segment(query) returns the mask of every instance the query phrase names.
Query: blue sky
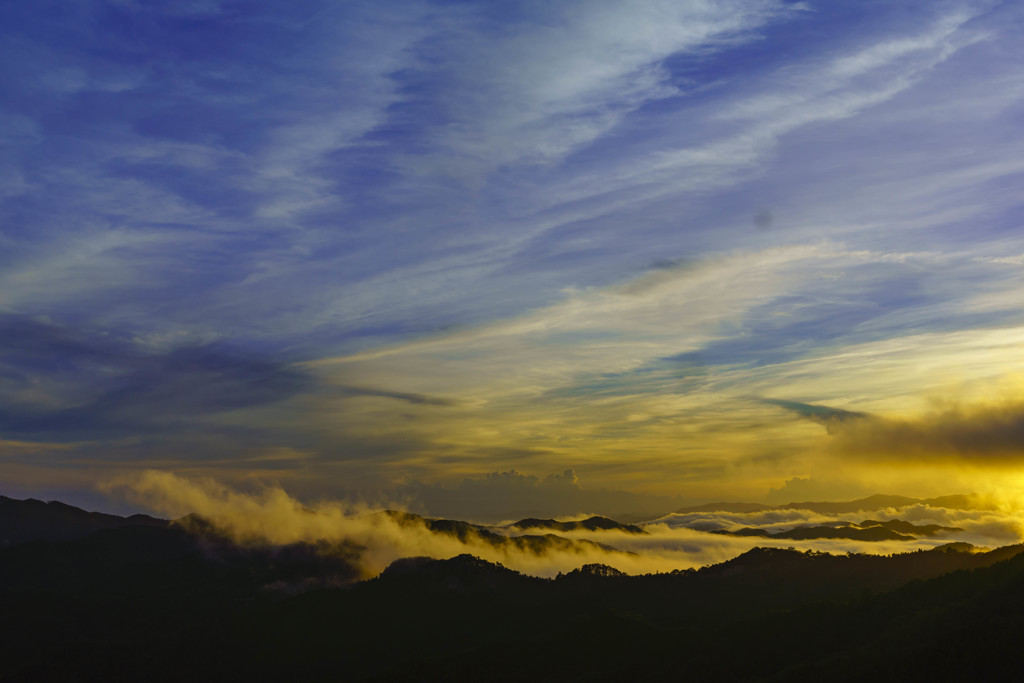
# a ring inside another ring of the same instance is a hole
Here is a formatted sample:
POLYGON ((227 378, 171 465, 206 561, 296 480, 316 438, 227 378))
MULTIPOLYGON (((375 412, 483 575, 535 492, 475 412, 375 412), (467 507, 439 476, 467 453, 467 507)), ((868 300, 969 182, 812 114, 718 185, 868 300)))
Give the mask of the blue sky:
POLYGON ((794 405, 819 406, 910 424, 918 435, 952 409, 981 425, 994 412, 1024 424, 1019 377, 1024 369, 1024 234, 1021 227, 1024 8, 1014 2, 412 2, 133 2, 7 3, 0 12, 0 472, 10 495, 72 494, 148 469, 234 482, 274 481, 306 497, 443 482, 515 470, 534 480, 572 468, 584 486, 693 498, 760 498, 796 479, 824 497, 907 487, 928 494, 981 486, 1017 462, 981 436, 940 448, 930 439, 888 447, 885 428, 838 438, 794 405))

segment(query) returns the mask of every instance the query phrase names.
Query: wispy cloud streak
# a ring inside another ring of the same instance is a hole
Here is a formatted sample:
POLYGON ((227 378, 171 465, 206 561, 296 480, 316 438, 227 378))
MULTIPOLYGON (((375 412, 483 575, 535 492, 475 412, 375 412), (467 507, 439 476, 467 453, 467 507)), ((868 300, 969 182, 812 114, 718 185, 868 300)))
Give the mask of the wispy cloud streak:
POLYGON ((984 475, 1013 461, 1014 419, 990 393, 1022 369, 1018 351, 1024 315, 1020 198, 1021 9, 1013 3, 968 2, 873 5, 755 0, 659 2, 300 2, 291 3, 78 3, 72 8, 13 2, 0 14, 0 420, 3 478, 30 488, 47 477, 85 487, 93 470, 123 474, 142 466, 238 479, 271 475, 314 495, 338 486, 388 488, 412 479, 428 486, 513 469, 534 476, 572 468, 594 486, 669 496, 760 498, 795 481, 838 492, 877 481, 937 491, 951 474, 982 487, 984 475), (64 445, 36 459, 29 442, 64 445), (925 418, 936 395, 952 406, 925 418), (921 478, 926 461, 943 470, 921 478))

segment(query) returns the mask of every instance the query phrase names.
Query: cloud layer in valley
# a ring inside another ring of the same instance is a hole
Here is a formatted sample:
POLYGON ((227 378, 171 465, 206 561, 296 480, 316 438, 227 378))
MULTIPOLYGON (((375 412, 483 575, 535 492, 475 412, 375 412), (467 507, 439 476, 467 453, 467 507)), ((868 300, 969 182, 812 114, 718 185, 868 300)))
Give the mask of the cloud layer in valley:
POLYGON ((728 560, 754 547, 776 546, 836 553, 857 552, 887 554, 931 548, 962 540, 984 548, 1024 540, 1021 509, 990 509, 958 510, 921 505, 864 511, 840 515, 825 515, 807 510, 769 510, 752 513, 676 513, 644 524, 641 535, 629 530, 559 530, 555 539, 540 529, 520 530, 505 524, 485 527, 445 524, 435 528, 422 518, 386 513, 366 506, 327 501, 305 506, 279 488, 268 488, 255 493, 244 493, 208 480, 192 480, 161 472, 151 471, 108 485, 111 491, 129 498, 155 512, 175 518, 198 515, 239 543, 263 545, 314 543, 342 544, 348 554, 357 549, 362 577, 373 577, 397 558, 419 556, 446 559, 466 552, 529 574, 548 577, 591 563, 604 563, 631 574, 661 572, 705 566, 728 560), (772 531, 805 525, 869 520, 906 520, 918 525, 932 523, 956 530, 910 540, 860 541, 845 539, 790 540, 710 534, 710 530, 756 527, 772 531), (529 543, 497 543, 501 537, 532 539, 529 543))

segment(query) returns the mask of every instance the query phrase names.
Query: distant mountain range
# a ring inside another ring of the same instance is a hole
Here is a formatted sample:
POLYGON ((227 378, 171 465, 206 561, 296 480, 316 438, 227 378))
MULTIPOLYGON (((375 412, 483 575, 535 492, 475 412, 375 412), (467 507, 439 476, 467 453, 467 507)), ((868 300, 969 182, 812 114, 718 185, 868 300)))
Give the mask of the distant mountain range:
MULTIPOLYGON (((609 545, 584 539, 568 539, 553 534, 533 535, 506 535, 497 533, 484 526, 456 520, 426 518, 415 514, 391 510, 382 513, 403 525, 423 525, 432 532, 454 538, 464 543, 480 542, 502 550, 517 550, 540 554, 551 551, 572 551, 599 550, 612 553, 633 554, 627 551, 622 551, 609 545)), ((524 520, 538 523, 524 528, 556 528, 562 530, 559 523, 552 520, 524 520), (545 522, 551 522, 553 526, 547 526, 545 522)), ((625 527, 612 520, 608 520, 614 528, 625 527)), ((568 523, 568 528, 574 528, 572 523, 568 523)), ((517 527, 521 523, 515 523, 512 527, 517 527)))
POLYGON ((931 536, 941 533, 964 531, 958 527, 950 527, 933 524, 918 525, 902 520, 865 520, 859 523, 851 523, 847 522, 815 525, 800 525, 788 530, 772 532, 762 528, 746 527, 736 530, 713 529, 710 533, 738 536, 793 540, 844 539, 863 541, 912 540, 920 536, 931 536))
POLYGON ((680 508, 674 511, 677 514, 713 512, 750 513, 773 510, 807 510, 823 514, 843 514, 892 508, 900 509, 916 505, 923 505, 958 510, 968 510, 989 509, 985 501, 976 496, 968 494, 960 494, 921 499, 895 495, 876 494, 868 497, 846 502, 797 502, 777 505, 737 502, 716 502, 680 508))
MULTIPOLYGON (((466 554, 448 559, 408 558, 394 562, 374 580, 358 581, 359 546, 343 541, 276 546, 236 544, 201 517, 175 524, 148 517, 99 516, 60 504, 0 499, 0 537, 36 539, 0 547, 0 678, 5 681, 330 681, 679 681, 801 681, 1016 680, 1024 615, 1024 545, 981 552, 964 542, 890 556, 809 552, 759 547, 725 562, 694 570, 631 577, 603 564, 586 564, 554 579, 535 578, 466 554)), ((388 511, 407 524, 424 523, 438 533, 477 538, 481 528, 452 520, 426 520, 388 511)), ((857 528, 888 528, 865 519, 857 528)))
POLYGON ((553 519, 546 519, 526 518, 518 521, 509 526, 520 529, 533 529, 538 528, 555 530, 564 532, 585 530, 590 531, 616 530, 634 534, 646 534, 647 532, 640 527, 630 524, 624 524, 603 516, 593 516, 586 519, 577 521, 557 521, 553 519))
MULTIPOLYGON (((57 541, 80 539, 98 531, 132 526, 167 527, 172 521, 139 514, 126 517, 87 511, 55 501, 47 502, 32 499, 18 500, 0 496, 0 547, 36 540, 57 541)), ((388 510, 381 513, 402 525, 423 525, 432 532, 451 537, 465 543, 479 542, 501 549, 527 551, 538 554, 554 550, 569 551, 599 550, 605 552, 632 554, 605 544, 584 539, 568 539, 552 534, 531 535, 523 534, 512 536, 497 533, 484 526, 456 520, 435 519, 400 511, 388 510)), ((612 528, 631 529, 643 534, 641 529, 603 518, 596 517, 579 523, 559 523, 552 520, 523 520, 538 523, 524 528, 559 528, 564 524, 568 527, 578 524, 580 528, 612 528)), ((206 522, 193 518, 186 526, 195 529, 197 522, 208 526, 206 522)))
MULTIPOLYGON (((21 500, 0 496, 0 547, 37 539, 55 541, 81 538, 100 530, 125 526, 167 526, 170 521, 141 514, 126 517, 83 510, 57 501, 21 500)), ((924 499, 887 495, 875 495, 848 502, 804 502, 773 506, 754 503, 720 502, 680 508, 675 514, 718 512, 749 513, 772 510, 808 510, 822 514, 844 514, 888 508, 902 508, 918 504, 961 510, 987 509, 975 496, 955 495, 924 499)), ((732 535, 776 537, 785 539, 850 538, 861 540, 896 540, 956 529, 934 525, 916 525, 898 520, 866 521, 853 525, 845 534, 814 526, 806 526, 777 534, 754 528, 731 531, 713 531, 732 535), (884 533, 883 528, 896 534, 884 533), (856 528, 866 529, 864 534, 856 528)), ((492 532, 491 527, 454 520, 434 519, 400 511, 386 511, 400 523, 424 524, 432 531, 467 541, 470 537, 490 544, 507 545, 509 536, 492 532)), ((615 530, 638 535, 646 533, 642 527, 599 516, 576 521, 559 521, 552 519, 525 518, 508 526, 518 530, 540 529, 558 532, 615 530)), ((517 536, 512 545, 538 548, 556 541, 546 534, 542 536, 517 536)), ((588 544, 593 542, 560 539, 567 542, 588 544)), ((598 543, 604 549, 615 549, 598 543)))

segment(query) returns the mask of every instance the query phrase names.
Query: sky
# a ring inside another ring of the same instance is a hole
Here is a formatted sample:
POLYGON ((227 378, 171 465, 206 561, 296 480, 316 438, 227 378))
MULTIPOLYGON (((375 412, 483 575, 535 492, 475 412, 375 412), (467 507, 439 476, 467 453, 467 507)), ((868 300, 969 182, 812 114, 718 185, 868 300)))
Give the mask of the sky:
POLYGON ((360 499, 469 516, 483 504, 555 514, 670 510, 686 501, 840 499, 882 492, 921 496, 977 492, 1024 499, 1024 44, 1024 6, 1016 2, 919 2, 736 0, 269 2, 40 1, 0 7, 0 493, 58 499, 95 508, 116 506, 118 483, 158 473, 250 491, 271 485, 301 500, 360 499))

